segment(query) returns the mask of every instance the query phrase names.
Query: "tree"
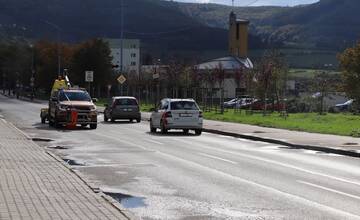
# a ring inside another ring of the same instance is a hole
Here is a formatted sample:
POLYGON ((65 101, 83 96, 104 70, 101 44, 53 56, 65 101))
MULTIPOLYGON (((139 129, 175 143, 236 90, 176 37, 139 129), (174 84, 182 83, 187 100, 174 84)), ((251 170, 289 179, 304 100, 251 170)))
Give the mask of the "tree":
POLYGON ((317 98, 319 102, 318 107, 318 113, 321 115, 323 115, 325 111, 324 107, 324 99, 329 96, 329 95, 333 88, 334 89, 335 89, 333 85, 334 85, 334 81, 333 79, 328 72, 322 71, 316 73, 314 79, 313 83, 316 94, 316 98, 317 98))
POLYGON ((360 103, 360 40, 354 47, 346 49, 343 53, 338 56, 338 57, 342 71, 343 85, 345 91, 348 97, 354 99, 356 104, 357 104, 357 108, 359 111, 360 103))
POLYGON ((40 41, 35 44, 36 58, 36 83, 37 87, 40 87, 44 89, 48 92, 50 92, 54 81, 58 76, 58 57, 59 49, 61 54, 60 61, 62 69, 70 67, 71 60, 73 55, 74 47, 73 45, 61 44, 56 43, 48 41, 40 41))
POLYGON ((97 88, 97 93, 99 96, 101 88, 105 88, 108 83, 112 81, 112 61, 111 52, 108 43, 107 43, 100 39, 94 39, 85 42, 77 46, 75 50, 71 61, 70 74, 71 80, 78 85, 85 86, 85 76, 84 78, 85 71, 94 71, 94 80, 93 84, 94 88, 97 88))

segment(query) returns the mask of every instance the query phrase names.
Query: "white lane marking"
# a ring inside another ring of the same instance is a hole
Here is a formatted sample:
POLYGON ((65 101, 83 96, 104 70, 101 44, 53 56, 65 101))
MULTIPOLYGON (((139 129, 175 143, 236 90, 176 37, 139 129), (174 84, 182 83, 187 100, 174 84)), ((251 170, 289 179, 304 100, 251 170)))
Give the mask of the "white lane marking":
POLYGON ((237 162, 236 162, 222 158, 218 157, 203 153, 200 153, 198 154, 209 158, 215 159, 226 162, 233 164, 237 164, 237 162))
POLYGON ((150 150, 145 147, 141 145, 135 144, 129 141, 127 141, 121 138, 118 138, 102 134, 98 133, 96 133, 96 135, 111 139, 115 140, 116 141, 122 142, 126 144, 134 146, 142 149, 145 150, 149 151, 150 150))
POLYGON ((339 191, 329 188, 315 184, 299 180, 297 180, 297 182, 307 185, 317 188, 325 190, 331 192, 346 196, 352 198, 359 200, 360 200, 360 197, 355 195, 350 194, 343 192, 339 191))
POLYGON ((149 139, 146 139, 145 141, 153 143, 160 145, 164 145, 164 143, 163 143, 149 139))
MULTIPOLYGON (((221 152, 226 153, 233 155, 237 155, 243 157, 251 159, 253 159, 269 163, 284 167, 293 169, 314 175, 316 175, 339 181, 360 186, 360 183, 358 182, 345 179, 317 172, 309 170, 292 165, 272 160, 254 156, 244 154, 233 151, 224 150, 222 149, 205 146, 201 144, 196 144, 196 146, 221 152)), ((194 145, 194 143, 192 143, 185 141, 181 139, 175 139, 178 141, 185 142, 183 143, 194 145)))
POLYGON ((322 210, 334 212, 352 219, 358 219, 360 220, 360 216, 355 214, 354 214, 338 209, 313 201, 303 197, 285 192, 269 186, 264 185, 248 180, 242 178, 237 176, 234 176, 228 173, 212 168, 205 166, 195 162, 186 160, 169 154, 158 151, 156 153, 180 162, 186 163, 190 165, 198 167, 200 169, 206 170, 213 173, 217 176, 222 176, 228 178, 230 178, 236 181, 247 184, 264 189, 265 190, 270 191, 274 193, 280 194, 288 198, 294 199, 298 202, 304 203, 322 210))

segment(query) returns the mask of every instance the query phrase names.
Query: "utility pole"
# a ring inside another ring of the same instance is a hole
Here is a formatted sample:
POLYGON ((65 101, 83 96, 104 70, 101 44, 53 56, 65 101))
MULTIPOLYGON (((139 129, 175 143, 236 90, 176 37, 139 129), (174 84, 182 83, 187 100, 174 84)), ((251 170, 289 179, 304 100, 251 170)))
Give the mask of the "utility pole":
POLYGON ((120 38, 121 38, 120 60, 121 65, 120 67, 121 75, 123 72, 123 46, 124 30, 124 16, 125 18, 124 13, 124 0, 121 0, 120 12, 121 14, 121 34, 120 38))

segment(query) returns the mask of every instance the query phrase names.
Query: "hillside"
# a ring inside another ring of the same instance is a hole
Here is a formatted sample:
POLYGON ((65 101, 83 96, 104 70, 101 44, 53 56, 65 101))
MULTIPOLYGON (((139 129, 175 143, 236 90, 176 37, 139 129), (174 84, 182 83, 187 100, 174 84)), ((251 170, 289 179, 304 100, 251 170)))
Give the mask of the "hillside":
MULTIPOLYGON (((260 37, 266 42, 275 43, 281 43, 286 46, 311 48, 342 49, 352 44, 360 38, 360 2, 355 0, 323 0, 314 4, 295 7, 237 7, 233 10, 241 17, 251 19, 251 32, 260 37)), ((177 3, 172 3, 181 11, 191 17, 195 18, 201 22, 208 25, 210 24, 215 27, 226 27, 227 18, 231 7, 213 4, 205 4, 201 5, 197 4, 177 3)))
MULTIPOLYGON (((98 37, 119 38, 121 26, 121 2, 118 0, 10 0, 0 0, 0 33, 5 33, 13 36, 15 35, 38 39, 44 38, 57 39, 57 33, 56 29, 47 23, 49 22, 58 25, 61 29, 61 39, 70 42, 74 42, 90 38, 98 37)), ((147 51, 162 53, 166 53, 170 51, 201 51, 206 50, 223 51, 227 51, 227 30, 220 27, 210 27, 197 20, 183 13, 176 8, 156 0, 124 0, 125 22, 124 28, 125 32, 125 37, 132 38, 139 38, 142 40, 143 48, 147 51)), ((251 37, 251 48, 262 47, 260 40, 255 37, 251 37)))

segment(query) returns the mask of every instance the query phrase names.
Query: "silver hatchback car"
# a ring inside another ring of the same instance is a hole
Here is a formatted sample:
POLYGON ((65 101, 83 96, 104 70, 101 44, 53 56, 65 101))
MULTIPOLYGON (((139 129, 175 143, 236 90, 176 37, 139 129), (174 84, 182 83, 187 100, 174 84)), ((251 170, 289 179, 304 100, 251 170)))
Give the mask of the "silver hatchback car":
POLYGON ((188 133, 190 130, 194 130, 197 135, 199 135, 202 133, 203 123, 203 117, 202 113, 197 104, 193 99, 163 99, 156 110, 151 114, 150 123, 150 131, 155 133, 157 129, 161 129, 161 133, 167 133, 168 130, 173 129, 182 129, 184 133, 188 133))
POLYGON ((109 119, 113 122, 118 119, 128 119, 131 123, 134 119, 135 120, 139 123, 141 120, 141 115, 140 110, 137 99, 135 97, 131 97, 120 96, 116 97, 112 97, 111 101, 107 104, 105 104, 104 117, 104 121, 108 121, 109 119))

